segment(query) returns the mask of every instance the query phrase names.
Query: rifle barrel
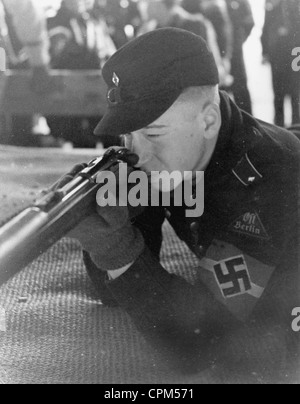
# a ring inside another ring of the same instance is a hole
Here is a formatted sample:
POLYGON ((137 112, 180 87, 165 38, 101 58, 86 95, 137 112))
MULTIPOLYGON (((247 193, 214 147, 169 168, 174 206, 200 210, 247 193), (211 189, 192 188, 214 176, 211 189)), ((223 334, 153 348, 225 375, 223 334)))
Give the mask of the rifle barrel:
POLYGON ((0 229, 0 287, 6 282, 19 272, 77 226, 82 220, 96 211, 96 195, 101 185, 96 182, 98 174, 102 171, 110 169, 124 159, 126 153, 124 149, 119 151, 113 151, 100 158, 94 160, 73 179, 61 188, 57 190, 50 188, 50 191, 32 206, 28 208, 11 220, 0 229))

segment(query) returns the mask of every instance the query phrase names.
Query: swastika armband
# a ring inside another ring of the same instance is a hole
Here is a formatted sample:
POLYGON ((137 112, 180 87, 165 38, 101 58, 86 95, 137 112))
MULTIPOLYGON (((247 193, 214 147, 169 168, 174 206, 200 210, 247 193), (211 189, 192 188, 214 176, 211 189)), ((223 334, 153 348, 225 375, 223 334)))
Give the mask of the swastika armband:
POLYGON ((249 292, 252 288, 250 276, 245 260, 243 256, 238 256, 233 258, 230 258, 214 265, 213 267, 216 280, 219 285, 224 298, 229 298, 249 292))
POLYGON ((198 279, 207 286, 217 299, 223 303, 239 320, 245 321, 251 313, 258 301, 262 296, 267 286, 275 268, 267 265, 245 254, 240 250, 234 246, 218 240, 214 240, 207 252, 206 257, 200 261, 200 267, 198 273, 198 279))

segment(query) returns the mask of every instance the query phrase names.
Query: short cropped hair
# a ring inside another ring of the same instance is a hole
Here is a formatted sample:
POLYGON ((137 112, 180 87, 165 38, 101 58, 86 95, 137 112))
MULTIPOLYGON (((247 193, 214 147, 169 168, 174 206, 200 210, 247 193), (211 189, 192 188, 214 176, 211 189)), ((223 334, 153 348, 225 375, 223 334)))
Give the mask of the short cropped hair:
POLYGON ((215 103, 220 104, 220 101, 219 86, 198 86, 196 87, 190 87, 184 90, 181 94, 178 99, 179 102, 184 102, 191 101, 196 102, 194 103, 200 102, 204 105, 208 103, 215 103))

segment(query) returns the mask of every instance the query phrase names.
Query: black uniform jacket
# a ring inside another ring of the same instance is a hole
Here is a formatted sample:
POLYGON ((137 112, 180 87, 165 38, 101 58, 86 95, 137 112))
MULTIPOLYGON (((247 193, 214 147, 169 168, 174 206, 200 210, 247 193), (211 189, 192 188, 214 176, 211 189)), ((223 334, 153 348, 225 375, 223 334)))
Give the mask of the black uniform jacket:
MULTIPOLYGON (((186 341, 187 346, 196 338, 204 340, 223 333, 230 325, 248 322, 258 317, 274 324, 283 324, 290 320, 293 307, 300 306, 299 295, 297 290, 298 272, 297 206, 300 152, 300 142, 291 132, 256 120, 238 108, 226 93, 221 93, 222 126, 214 156, 205 174, 205 213, 199 218, 186 218, 185 207, 149 208, 134 223, 142 230, 147 246, 144 252, 129 270, 115 281, 107 281, 106 285, 116 300, 131 316, 138 327, 146 336, 171 339, 175 346, 177 341, 186 341), (199 258, 199 279, 196 285, 191 285, 181 278, 170 274, 160 265, 159 256, 162 239, 162 225, 167 218, 177 234, 199 258)), ((85 259, 89 272, 93 273, 91 260, 85 259)))

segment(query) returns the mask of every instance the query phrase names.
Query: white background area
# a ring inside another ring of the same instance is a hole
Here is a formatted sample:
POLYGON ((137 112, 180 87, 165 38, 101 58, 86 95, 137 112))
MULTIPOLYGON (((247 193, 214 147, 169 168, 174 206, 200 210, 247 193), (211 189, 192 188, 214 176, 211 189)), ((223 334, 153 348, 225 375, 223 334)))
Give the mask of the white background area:
MULTIPOLYGON (((244 49, 245 58, 248 75, 248 81, 253 103, 253 115, 258 118, 268 122, 273 123, 274 119, 274 114, 272 82, 271 69, 270 64, 262 65, 262 48, 260 40, 265 16, 264 10, 265 6, 265 0, 249 0, 252 7, 256 25, 251 35, 245 44, 244 49)), ((287 124, 291 124, 291 108, 289 102, 286 103, 287 117, 287 124)))

